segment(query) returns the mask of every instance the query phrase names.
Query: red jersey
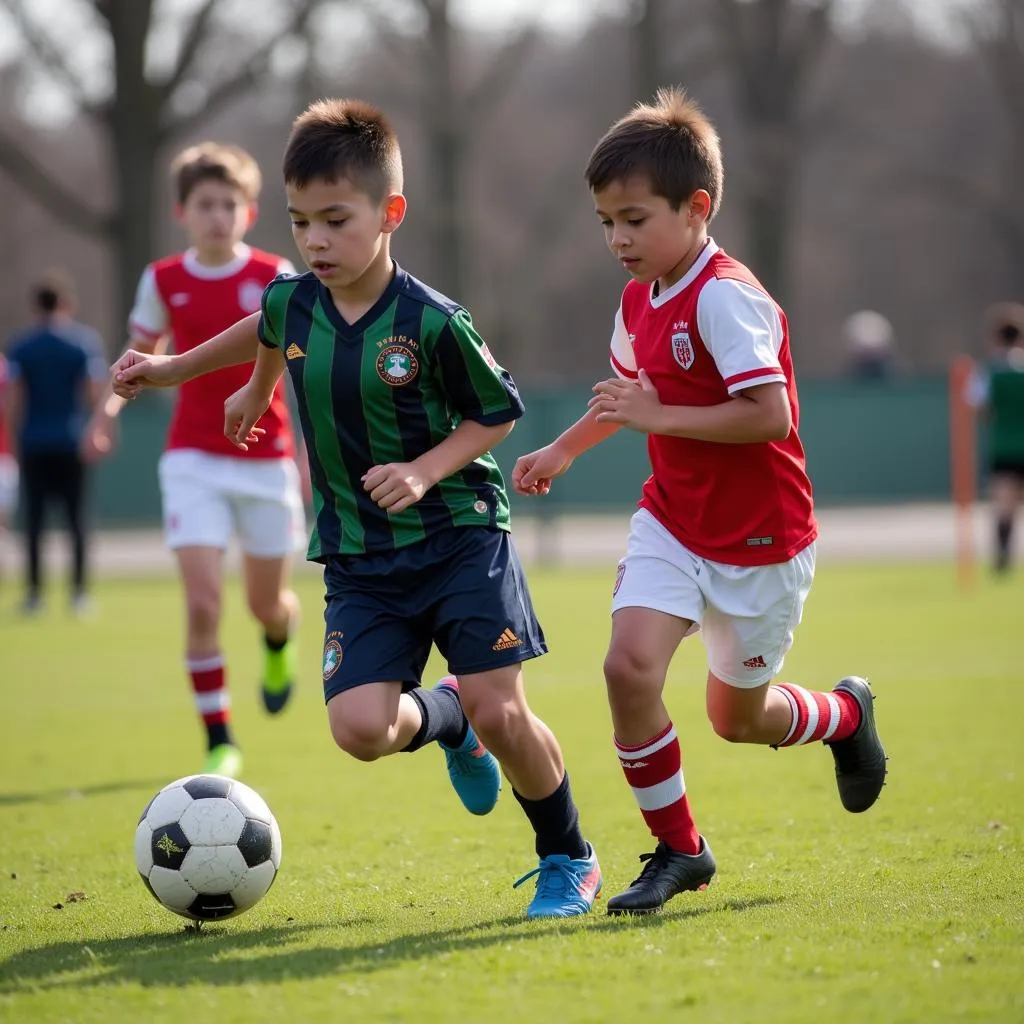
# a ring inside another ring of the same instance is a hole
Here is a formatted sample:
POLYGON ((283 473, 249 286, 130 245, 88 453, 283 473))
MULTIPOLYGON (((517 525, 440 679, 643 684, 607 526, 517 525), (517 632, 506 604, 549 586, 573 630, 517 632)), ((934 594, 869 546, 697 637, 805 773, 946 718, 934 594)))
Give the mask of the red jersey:
MULTIPOLYGON (((186 352, 225 330, 239 320, 260 309, 263 290, 278 274, 294 272, 288 260, 241 245, 236 258, 224 266, 210 267, 200 264, 191 250, 148 265, 142 276, 129 323, 131 335, 154 341, 169 333, 176 353, 186 352)), ((278 382, 270 407, 258 424, 267 432, 246 452, 236 448, 224 435, 224 400, 247 383, 252 372, 252 362, 212 372, 183 384, 179 390, 167 438, 167 449, 195 449, 219 455, 259 459, 288 457, 294 454, 293 433, 282 380, 278 382)))
POLYGON ((10 441, 6 427, 6 418, 4 414, 4 404, 6 397, 6 390, 9 385, 6 366, 6 359, 0 355, 0 456, 11 454, 10 441))
POLYGON ((640 506, 649 510, 682 544, 699 556, 727 564, 750 566, 786 562, 817 537, 811 488, 798 431, 799 410, 785 314, 745 266, 727 255, 710 240, 682 280, 658 295, 652 286, 631 280, 625 287, 612 340, 611 364, 619 376, 633 380, 643 368, 666 405, 709 406, 722 403, 747 387, 772 382, 785 383, 792 412, 793 429, 784 441, 731 444, 652 434, 647 441, 652 474, 644 485, 640 506))

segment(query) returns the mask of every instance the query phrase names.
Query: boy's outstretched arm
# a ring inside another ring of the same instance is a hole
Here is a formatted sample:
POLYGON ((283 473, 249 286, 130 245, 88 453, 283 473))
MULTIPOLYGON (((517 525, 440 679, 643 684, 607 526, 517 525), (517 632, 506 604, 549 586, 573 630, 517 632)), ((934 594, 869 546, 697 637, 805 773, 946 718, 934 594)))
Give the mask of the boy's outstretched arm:
POLYGON ((171 356, 147 353, 133 349, 128 349, 111 369, 114 394, 123 399, 134 398, 144 387, 164 387, 175 386, 215 370, 253 361, 260 346, 257 331, 260 313, 256 312, 237 322, 224 331, 193 349, 181 354, 171 356))
POLYGON ((620 429, 620 423, 598 422, 598 410, 592 408, 551 443, 543 448, 522 456, 517 460, 512 476, 514 490, 524 496, 545 495, 550 491, 551 481, 567 471, 576 457, 605 440, 620 429))
POLYGON ((489 426, 467 418, 461 422, 452 433, 434 447, 410 463, 391 463, 372 467, 362 478, 364 488, 377 505, 393 513, 401 512, 419 500, 431 487, 460 470, 503 440, 513 429, 514 421, 489 426))

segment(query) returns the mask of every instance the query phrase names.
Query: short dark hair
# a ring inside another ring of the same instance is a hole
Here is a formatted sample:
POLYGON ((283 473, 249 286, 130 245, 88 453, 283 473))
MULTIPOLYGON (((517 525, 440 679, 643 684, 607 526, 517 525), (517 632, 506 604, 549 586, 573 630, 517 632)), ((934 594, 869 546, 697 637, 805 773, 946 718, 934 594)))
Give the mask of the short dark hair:
POLYGON ((614 124, 601 139, 591 154, 585 174, 590 189, 598 192, 614 182, 637 176, 647 177, 653 192, 665 198, 675 211, 699 188, 707 191, 712 202, 708 220, 712 219, 720 207, 724 181, 720 142, 716 130, 695 102, 679 87, 659 89, 653 104, 641 103, 614 124))
POLYGON ((193 190, 203 181, 212 180, 224 183, 240 191, 248 203, 256 203, 262 187, 262 176, 257 162, 247 151, 236 145, 207 141, 186 148, 176 156, 171 165, 171 174, 178 202, 184 204, 193 190))
POLYGON ((396 132, 384 114, 373 105, 357 99, 324 99, 311 104, 294 122, 284 155, 283 170, 285 184, 301 188, 318 179, 330 182, 346 179, 379 203, 389 192, 401 191, 403 183, 401 153, 396 132))
POLYGON ((75 301, 75 290, 73 280, 67 272, 59 269, 46 271, 33 286, 30 294, 32 305, 36 310, 45 314, 51 314, 62 308, 70 307, 75 301))
POLYGON ((992 342, 999 347, 1011 348, 1020 343, 1024 337, 1024 305, 1014 302, 1000 302, 988 308, 985 317, 992 342))

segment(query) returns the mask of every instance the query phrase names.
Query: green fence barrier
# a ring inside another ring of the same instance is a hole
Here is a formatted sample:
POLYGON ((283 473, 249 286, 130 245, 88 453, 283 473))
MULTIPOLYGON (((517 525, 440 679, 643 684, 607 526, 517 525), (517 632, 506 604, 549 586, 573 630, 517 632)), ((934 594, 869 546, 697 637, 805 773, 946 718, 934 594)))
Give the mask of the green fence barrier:
MULTIPOLYGON (((949 493, 949 460, 947 382, 943 375, 870 383, 818 380, 801 382, 801 432, 819 505, 891 503, 948 499, 949 493)), ((170 411, 168 394, 145 394, 124 411, 117 453, 97 468, 93 488, 93 505, 97 520, 104 525, 153 525, 159 522, 160 505, 155 462, 162 448, 170 411)), ((544 501, 513 500, 518 511, 554 516, 566 512, 625 512, 635 504, 648 470, 644 437, 624 430, 578 460, 569 474, 544 501)), ((524 388, 527 414, 496 452, 503 471, 509 475, 516 456, 548 441, 584 411, 590 384, 555 392, 524 388)))

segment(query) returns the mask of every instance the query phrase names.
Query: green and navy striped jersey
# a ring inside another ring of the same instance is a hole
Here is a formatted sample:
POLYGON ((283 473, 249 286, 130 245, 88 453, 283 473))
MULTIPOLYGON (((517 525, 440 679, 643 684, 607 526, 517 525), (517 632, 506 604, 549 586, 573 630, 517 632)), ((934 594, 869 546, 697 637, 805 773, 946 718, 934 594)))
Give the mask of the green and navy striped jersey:
POLYGON ((442 529, 454 526, 510 527, 508 499, 502 476, 489 452, 430 489, 416 504, 394 515, 378 507, 364 490, 361 478, 374 465, 412 461, 441 442, 466 418, 489 426, 509 422, 523 415, 524 408, 512 377, 495 363, 466 310, 396 267, 393 279, 374 306, 353 325, 345 322, 328 291, 312 273, 276 278, 264 291, 259 329, 260 342, 283 351, 294 390, 310 466, 316 519, 307 558, 321 562, 331 556, 383 552, 413 544, 442 529))
POLYGON ((1018 463, 1024 462, 1024 368, 1007 362, 989 367, 988 392, 988 401, 990 412, 990 424, 989 443, 991 458, 995 461, 1018 463))

